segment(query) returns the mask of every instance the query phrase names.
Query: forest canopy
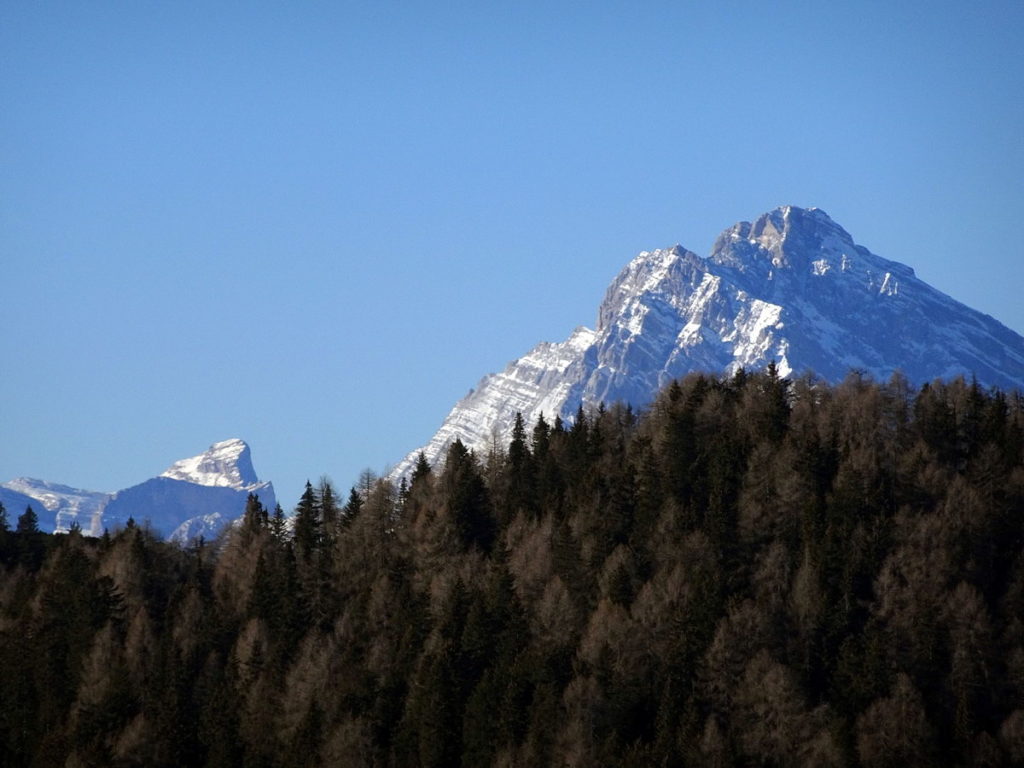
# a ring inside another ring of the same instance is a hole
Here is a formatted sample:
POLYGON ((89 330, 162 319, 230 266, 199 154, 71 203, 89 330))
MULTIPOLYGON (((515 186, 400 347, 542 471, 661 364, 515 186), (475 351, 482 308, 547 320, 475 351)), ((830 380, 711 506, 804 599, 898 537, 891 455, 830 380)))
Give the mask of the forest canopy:
POLYGON ((7 766, 383 766, 1012 765, 1024 760, 1024 398, 958 379, 912 388, 900 375, 883 384, 854 373, 836 387, 807 376, 790 382, 770 369, 726 378, 696 374, 670 384, 644 413, 617 405, 579 412, 572 423, 518 420, 510 444, 481 457, 455 441, 441 467, 421 462, 398 487, 367 472, 346 495, 325 480, 308 484, 291 519, 251 497, 242 520, 217 541, 170 546, 135 524, 98 538, 40 533, 29 510, 0 513, 0 764, 7 766))

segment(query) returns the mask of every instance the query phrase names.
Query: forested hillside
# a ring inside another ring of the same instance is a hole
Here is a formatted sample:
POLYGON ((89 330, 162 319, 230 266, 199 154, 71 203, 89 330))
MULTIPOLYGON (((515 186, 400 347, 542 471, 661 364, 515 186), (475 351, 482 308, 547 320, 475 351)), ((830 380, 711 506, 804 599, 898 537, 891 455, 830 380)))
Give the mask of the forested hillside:
POLYGON ((956 381, 911 389, 899 376, 882 385, 853 374, 836 388, 808 378, 790 382, 769 371, 725 379, 695 375, 670 385, 645 414, 616 406, 578 415, 573 423, 518 423, 512 442, 480 457, 455 442, 442 468, 420 462, 408 485, 397 488, 366 473, 357 488, 339 497, 327 481, 306 488, 292 528, 252 497, 243 522, 221 540, 179 550, 134 524, 98 539, 37 533, 30 514, 10 509, 0 539, 0 764, 7 766, 433 766, 1010 765, 1024 760, 1024 398, 956 381))

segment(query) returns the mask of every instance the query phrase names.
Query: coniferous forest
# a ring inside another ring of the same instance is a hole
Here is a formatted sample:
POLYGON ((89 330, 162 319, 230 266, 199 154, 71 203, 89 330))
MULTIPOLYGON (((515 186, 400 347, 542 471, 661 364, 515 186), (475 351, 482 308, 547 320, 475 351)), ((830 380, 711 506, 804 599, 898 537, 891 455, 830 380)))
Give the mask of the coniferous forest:
POLYGON ((681 766, 789 766, 1020 765, 1024 755, 1024 398, 958 380, 912 388, 899 375, 883 385, 854 374, 834 388, 809 376, 789 382, 769 371, 722 378, 697 374, 672 384, 642 414, 618 405, 578 414, 571 424, 518 421, 512 441, 480 457, 455 442, 442 466, 420 465, 399 488, 367 471, 351 491, 339 493, 325 480, 307 486, 291 520, 251 498, 243 520, 220 540, 173 547, 134 523, 96 539, 39 533, 32 512, 9 509, 0 529, 0 764, 6 766, 681 766))

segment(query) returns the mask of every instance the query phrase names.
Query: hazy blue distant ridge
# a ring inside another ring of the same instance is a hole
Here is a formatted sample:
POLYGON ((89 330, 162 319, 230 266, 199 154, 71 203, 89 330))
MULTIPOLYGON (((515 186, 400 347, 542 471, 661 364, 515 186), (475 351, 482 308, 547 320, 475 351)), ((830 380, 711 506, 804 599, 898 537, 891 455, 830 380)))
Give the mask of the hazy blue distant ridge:
POLYGON ((40 529, 47 532, 66 532, 76 523, 86 535, 101 535, 105 529, 113 529, 125 525, 130 518, 140 525, 148 525, 161 536, 185 542, 198 536, 212 538, 225 526, 242 514, 249 494, 254 492, 271 511, 277 502, 272 483, 260 481, 253 468, 249 446, 243 440, 231 439, 214 444, 202 454, 175 462, 161 475, 112 494, 82 490, 34 479, 19 478, 0 485, 0 499, 8 510, 11 527, 30 503, 38 516, 40 529))

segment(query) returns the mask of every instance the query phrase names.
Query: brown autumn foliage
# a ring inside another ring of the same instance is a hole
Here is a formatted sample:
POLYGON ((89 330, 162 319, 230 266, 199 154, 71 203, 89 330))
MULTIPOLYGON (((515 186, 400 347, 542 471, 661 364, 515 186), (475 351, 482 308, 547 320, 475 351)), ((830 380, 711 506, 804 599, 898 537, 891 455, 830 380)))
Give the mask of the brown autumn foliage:
POLYGON ((291 527, 253 498, 242 521, 217 541, 175 548, 135 524, 97 539, 39 534, 27 515, 0 527, 0 764, 7 766, 392 766, 1015 765, 1024 760, 1024 399, 961 380, 932 383, 915 391, 899 375, 883 385, 856 374, 834 387, 808 376, 789 382, 769 371, 724 378, 694 375, 671 384, 643 414, 618 405, 579 414, 573 423, 519 424, 511 444, 480 457, 455 444, 444 467, 421 466, 400 488, 365 472, 343 503, 326 480, 306 489, 291 527))

